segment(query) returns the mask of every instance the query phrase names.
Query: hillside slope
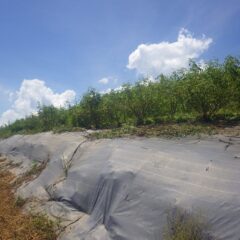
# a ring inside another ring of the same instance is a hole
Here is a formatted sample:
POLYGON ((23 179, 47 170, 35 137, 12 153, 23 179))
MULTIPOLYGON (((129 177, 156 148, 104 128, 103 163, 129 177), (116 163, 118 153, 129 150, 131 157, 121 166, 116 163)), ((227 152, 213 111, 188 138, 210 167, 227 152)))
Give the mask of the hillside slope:
POLYGON ((167 212, 176 206, 202 215, 210 228, 210 234, 218 239, 233 240, 239 239, 240 233, 240 141, 240 137, 228 137, 220 135, 199 139, 192 137, 178 139, 140 138, 105 139, 90 141, 81 133, 66 133, 62 134, 43 133, 29 136, 16 136, 0 141, 0 153, 8 158, 10 169, 19 177, 19 186, 16 195, 29 199, 25 209, 33 211, 45 211, 53 218, 60 220, 63 230, 58 239, 87 239, 91 240, 120 239, 124 240, 137 239, 147 239, 152 240, 161 239, 167 220, 167 212))

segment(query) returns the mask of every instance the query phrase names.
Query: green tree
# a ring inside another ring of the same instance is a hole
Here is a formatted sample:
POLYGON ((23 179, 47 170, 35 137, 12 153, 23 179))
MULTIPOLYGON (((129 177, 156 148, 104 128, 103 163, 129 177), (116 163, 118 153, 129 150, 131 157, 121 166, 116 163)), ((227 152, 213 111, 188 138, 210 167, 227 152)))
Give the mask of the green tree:
POLYGON ((83 97, 80 103, 81 107, 81 116, 83 120, 83 122, 82 122, 85 127, 92 128, 96 128, 96 129, 100 128, 101 124, 101 114, 99 110, 99 108, 101 101, 101 94, 99 93, 94 89, 89 89, 88 91, 83 97))
POLYGON ((211 62, 207 65, 205 69, 197 68, 195 63, 193 62, 189 72, 186 73, 184 77, 184 83, 183 81, 185 91, 186 101, 189 111, 193 110, 200 114, 204 121, 209 121, 214 114, 228 103, 228 87, 226 81, 224 81, 222 68, 220 64, 216 62, 211 62))

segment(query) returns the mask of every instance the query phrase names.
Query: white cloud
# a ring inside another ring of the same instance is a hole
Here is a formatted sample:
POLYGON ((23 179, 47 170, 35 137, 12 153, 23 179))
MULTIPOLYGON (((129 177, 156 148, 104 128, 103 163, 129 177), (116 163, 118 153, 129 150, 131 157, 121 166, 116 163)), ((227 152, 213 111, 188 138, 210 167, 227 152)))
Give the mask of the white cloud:
POLYGON ((98 82, 102 84, 108 84, 109 82, 109 78, 105 77, 101 79, 98 81, 98 82))
POLYGON ((208 49, 210 44, 212 43, 212 39, 204 36, 198 39, 193 37, 193 35, 186 29, 182 28, 179 32, 178 37, 176 42, 163 42, 152 44, 142 44, 137 47, 129 56, 129 60, 127 68, 132 69, 136 69, 137 73, 145 76, 151 76, 155 77, 160 74, 169 74, 172 72, 181 68, 186 68, 188 65, 188 61, 193 58, 195 59, 199 57, 204 51, 208 49))
POLYGON ((36 113, 38 105, 52 105, 56 107, 64 107, 67 102, 71 102, 75 99, 76 93, 72 90, 67 90, 62 93, 54 93, 53 90, 45 85, 45 82, 37 79, 31 80, 23 80, 21 85, 19 91, 18 91, 10 95, 14 95, 14 100, 12 105, 9 110, 5 111, 0 117, 0 126, 16 120, 17 119, 22 118, 28 115, 36 113))
POLYGON ((98 82, 105 85, 111 83, 112 83, 116 84, 118 80, 116 79, 118 78, 112 77, 103 77, 105 78, 101 78, 98 82))

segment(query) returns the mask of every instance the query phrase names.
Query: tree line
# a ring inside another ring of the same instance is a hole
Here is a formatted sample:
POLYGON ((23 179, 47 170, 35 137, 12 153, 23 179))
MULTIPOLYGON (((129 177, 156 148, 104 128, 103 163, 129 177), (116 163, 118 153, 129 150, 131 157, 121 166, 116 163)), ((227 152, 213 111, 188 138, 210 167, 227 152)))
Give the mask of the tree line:
POLYGON ((221 64, 218 60, 210 61, 202 66, 191 60, 189 63, 189 68, 177 71, 168 76, 162 75, 158 76, 155 80, 143 79, 133 84, 125 84, 119 89, 102 94, 91 88, 83 96, 79 102, 72 106, 65 108, 57 108, 53 106, 40 106, 37 115, 32 115, 9 124, 0 128, 0 136, 15 134, 16 133, 49 131, 58 128, 62 129, 83 128, 92 129, 115 128, 120 127, 126 124, 135 126, 149 124, 160 124, 166 122, 199 121, 213 121, 218 118, 227 119, 239 117, 240 103, 240 57, 227 56, 221 64))

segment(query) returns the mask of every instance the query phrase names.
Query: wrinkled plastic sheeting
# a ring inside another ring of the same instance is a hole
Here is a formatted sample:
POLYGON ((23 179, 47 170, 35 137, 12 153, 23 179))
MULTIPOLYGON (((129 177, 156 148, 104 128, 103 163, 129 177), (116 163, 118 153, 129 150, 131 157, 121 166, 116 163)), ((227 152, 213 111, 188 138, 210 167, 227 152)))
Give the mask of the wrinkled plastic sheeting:
MULTIPOLYGON (((240 138, 225 139, 221 136, 221 141, 216 137, 199 140, 186 138, 178 140, 148 139, 143 138, 129 139, 99 140, 85 143, 80 147, 76 147, 84 141, 82 137, 80 142, 73 144, 77 135, 66 134, 57 136, 60 145, 65 137, 67 146, 74 145, 72 154, 71 165, 64 179, 59 179, 59 167, 53 168, 59 162, 54 160, 40 176, 41 181, 37 179, 25 187, 28 193, 34 194, 35 186, 48 185, 54 185, 51 189, 51 200, 61 204, 84 214, 76 221, 73 221, 59 239, 63 240, 72 239, 102 240, 119 239, 125 240, 136 239, 143 240, 148 239, 153 240, 162 238, 163 230, 166 225, 166 217, 169 210, 175 206, 183 208, 203 215, 211 229, 211 234, 219 239, 239 240, 240 234, 240 166, 239 151, 240 138), (57 173, 53 182, 53 177, 48 178, 55 170, 57 173)), ((50 148, 51 142, 43 146, 50 148)), ((50 139, 51 135, 43 137, 50 139)))
POLYGON ((47 199, 50 197, 48 192, 46 190, 56 182, 63 178, 66 171, 65 166, 69 165, 76 150, 85 140, 84 136, 80 133, 55 134, 49 133, 44 133, 32 135, 24 135, 26 136, 18 135, 14 136, 5 140, 0 140, 0 153, 7 155, 14 163, 22 162, 21 168, 23 168, 23 172, 29 171, 36 164, 40 164, 47 163, 47 167, 42 172, 38 178, 24 185, 18 189, 18 194, 25 198, 34 197, 41 199, 47 199))

